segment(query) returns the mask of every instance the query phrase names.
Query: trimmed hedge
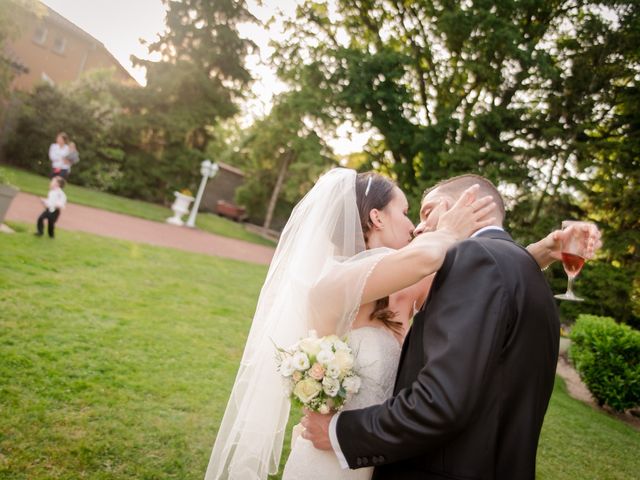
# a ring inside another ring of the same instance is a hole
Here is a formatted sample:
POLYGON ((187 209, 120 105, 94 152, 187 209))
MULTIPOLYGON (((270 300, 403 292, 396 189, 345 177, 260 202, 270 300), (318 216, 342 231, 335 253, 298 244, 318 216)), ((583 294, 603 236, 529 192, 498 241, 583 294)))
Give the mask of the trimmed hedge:
POLYGON ((569 335, 572 341, 569 351, 569 355, 580 376, 601 406, 605 404, 618 411, 640 406, 640 332, 625 325, 616 323, 612 318, 584 314, 579 316, 569 335))

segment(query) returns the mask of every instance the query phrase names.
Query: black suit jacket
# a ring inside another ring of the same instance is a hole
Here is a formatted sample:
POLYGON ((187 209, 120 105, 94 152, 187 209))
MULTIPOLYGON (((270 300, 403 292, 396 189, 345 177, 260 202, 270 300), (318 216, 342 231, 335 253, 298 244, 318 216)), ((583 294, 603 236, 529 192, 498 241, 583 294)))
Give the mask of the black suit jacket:
POLYGON ((559 324, 556 305, 549 287, 535 260, 504 231, 490 230, 456 245, 449 250, 423 308, 415 317, 403 348, 393 397, 383 404, 360 410, 342 412, 337 423, 337 435, 343 453, 351 468, 377 466, 373 479, 500 479, 509 480, 534 479, 537 444, 543 420, 553 388, 559 341, 559 324))

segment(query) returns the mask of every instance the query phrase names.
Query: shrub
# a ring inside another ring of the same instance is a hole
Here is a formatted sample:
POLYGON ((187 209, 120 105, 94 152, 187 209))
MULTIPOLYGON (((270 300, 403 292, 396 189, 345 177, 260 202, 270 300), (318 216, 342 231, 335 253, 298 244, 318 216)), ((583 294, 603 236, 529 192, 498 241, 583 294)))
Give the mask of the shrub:
MULTIPOLYGON (((639 277, 640 271, 633 265, 618 265, 614 262, 599 259, 589 261, 580 273, 574 288, 577 295, 584 298, 585 302, 560 302, 560 309, 561 318, 568 323, 574 320, 581 314, 588 314, 615 318, 617 322, 626 324, 640 330, 640 315, 634 309, 640 309, 639 298, 634 298, 634 279, 639 277)), ((559 261, 549 269, 553 275, 551 281, 554 292, 561 292, 566 289, 567 277, 559 261)))
POLYGON ((620 411, 640 405, 640 333, 626 325, 616 323, 612 318, 584 314, 579 316, 572 329, 570 337, 572 341, 569 351, 569 356, 583 380, 600 405, 606 404, 615 410, 620 411))
POLYGON ((199 179, 199 166, 204 157, 203 152, 187 144, 185 129, 167 115, 148 116, 131 107, 144 92, 136 88, 127 89, 113 82, 108 72, 98 71, 84 77, 77 82, 61 87, 39 84, 30 92, 18 94, 12 116, 12 126, 4 150, 7 163, 47 176, 51 170, 47 151, 59 131, 65 131, 78 146, 81 161, 72 167, 71 183, 128 197, 161 203, 172 198, 172 192, 178 188, 196 186, 199 179))

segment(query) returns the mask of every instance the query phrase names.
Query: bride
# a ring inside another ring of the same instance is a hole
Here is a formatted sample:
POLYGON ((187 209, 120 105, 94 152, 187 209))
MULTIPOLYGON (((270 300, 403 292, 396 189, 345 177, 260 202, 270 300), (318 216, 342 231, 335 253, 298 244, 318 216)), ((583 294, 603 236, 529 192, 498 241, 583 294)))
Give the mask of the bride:
MULTIPOLYGON (((433 275, 440 267, 449 246, 492 222, 487 216, 493 205, 490 197, 476 199, 476 187, 469 188, 454 206, 440 218, 436 231, 423 234, 411 241, 414 226, 407 216, 408 204, 403 192, 389 180, 375 173, 357 174, 352 170, 336 168, 324 175, 294 209, 285 227, 265 280, 235 383, 212 452, 205 479, 264 480, 268 474, 277 474, 290 405, 276 368, 275 345, 289 347, 314 328, 320 336, 334 333, 340 336, 347 334, 356 358, 354 367, 362 379, 361 390, 344 407, 350 409, 380 403, 391 395, 402 341, 415 311, 425 300, 433 275)), ((317 450, 305 439, 298 437, 294 442, 282 479, 370 479, 372 469, 342 470, 333 453, 317 450)), ((529 250, 538 258, 548 259, 548 253, 538 246, 529 250)))

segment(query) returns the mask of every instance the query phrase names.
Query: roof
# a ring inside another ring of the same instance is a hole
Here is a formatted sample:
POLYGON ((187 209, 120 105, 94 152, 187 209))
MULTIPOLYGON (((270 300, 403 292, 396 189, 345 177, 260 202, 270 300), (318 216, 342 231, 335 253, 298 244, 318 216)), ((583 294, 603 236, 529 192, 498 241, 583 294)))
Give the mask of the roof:
POLYGON ((222 169, 233 173, 244 177, 244 173, 240 169, 227 164, 219 161, 217 162, 216 162, 219 166, 222 169))

